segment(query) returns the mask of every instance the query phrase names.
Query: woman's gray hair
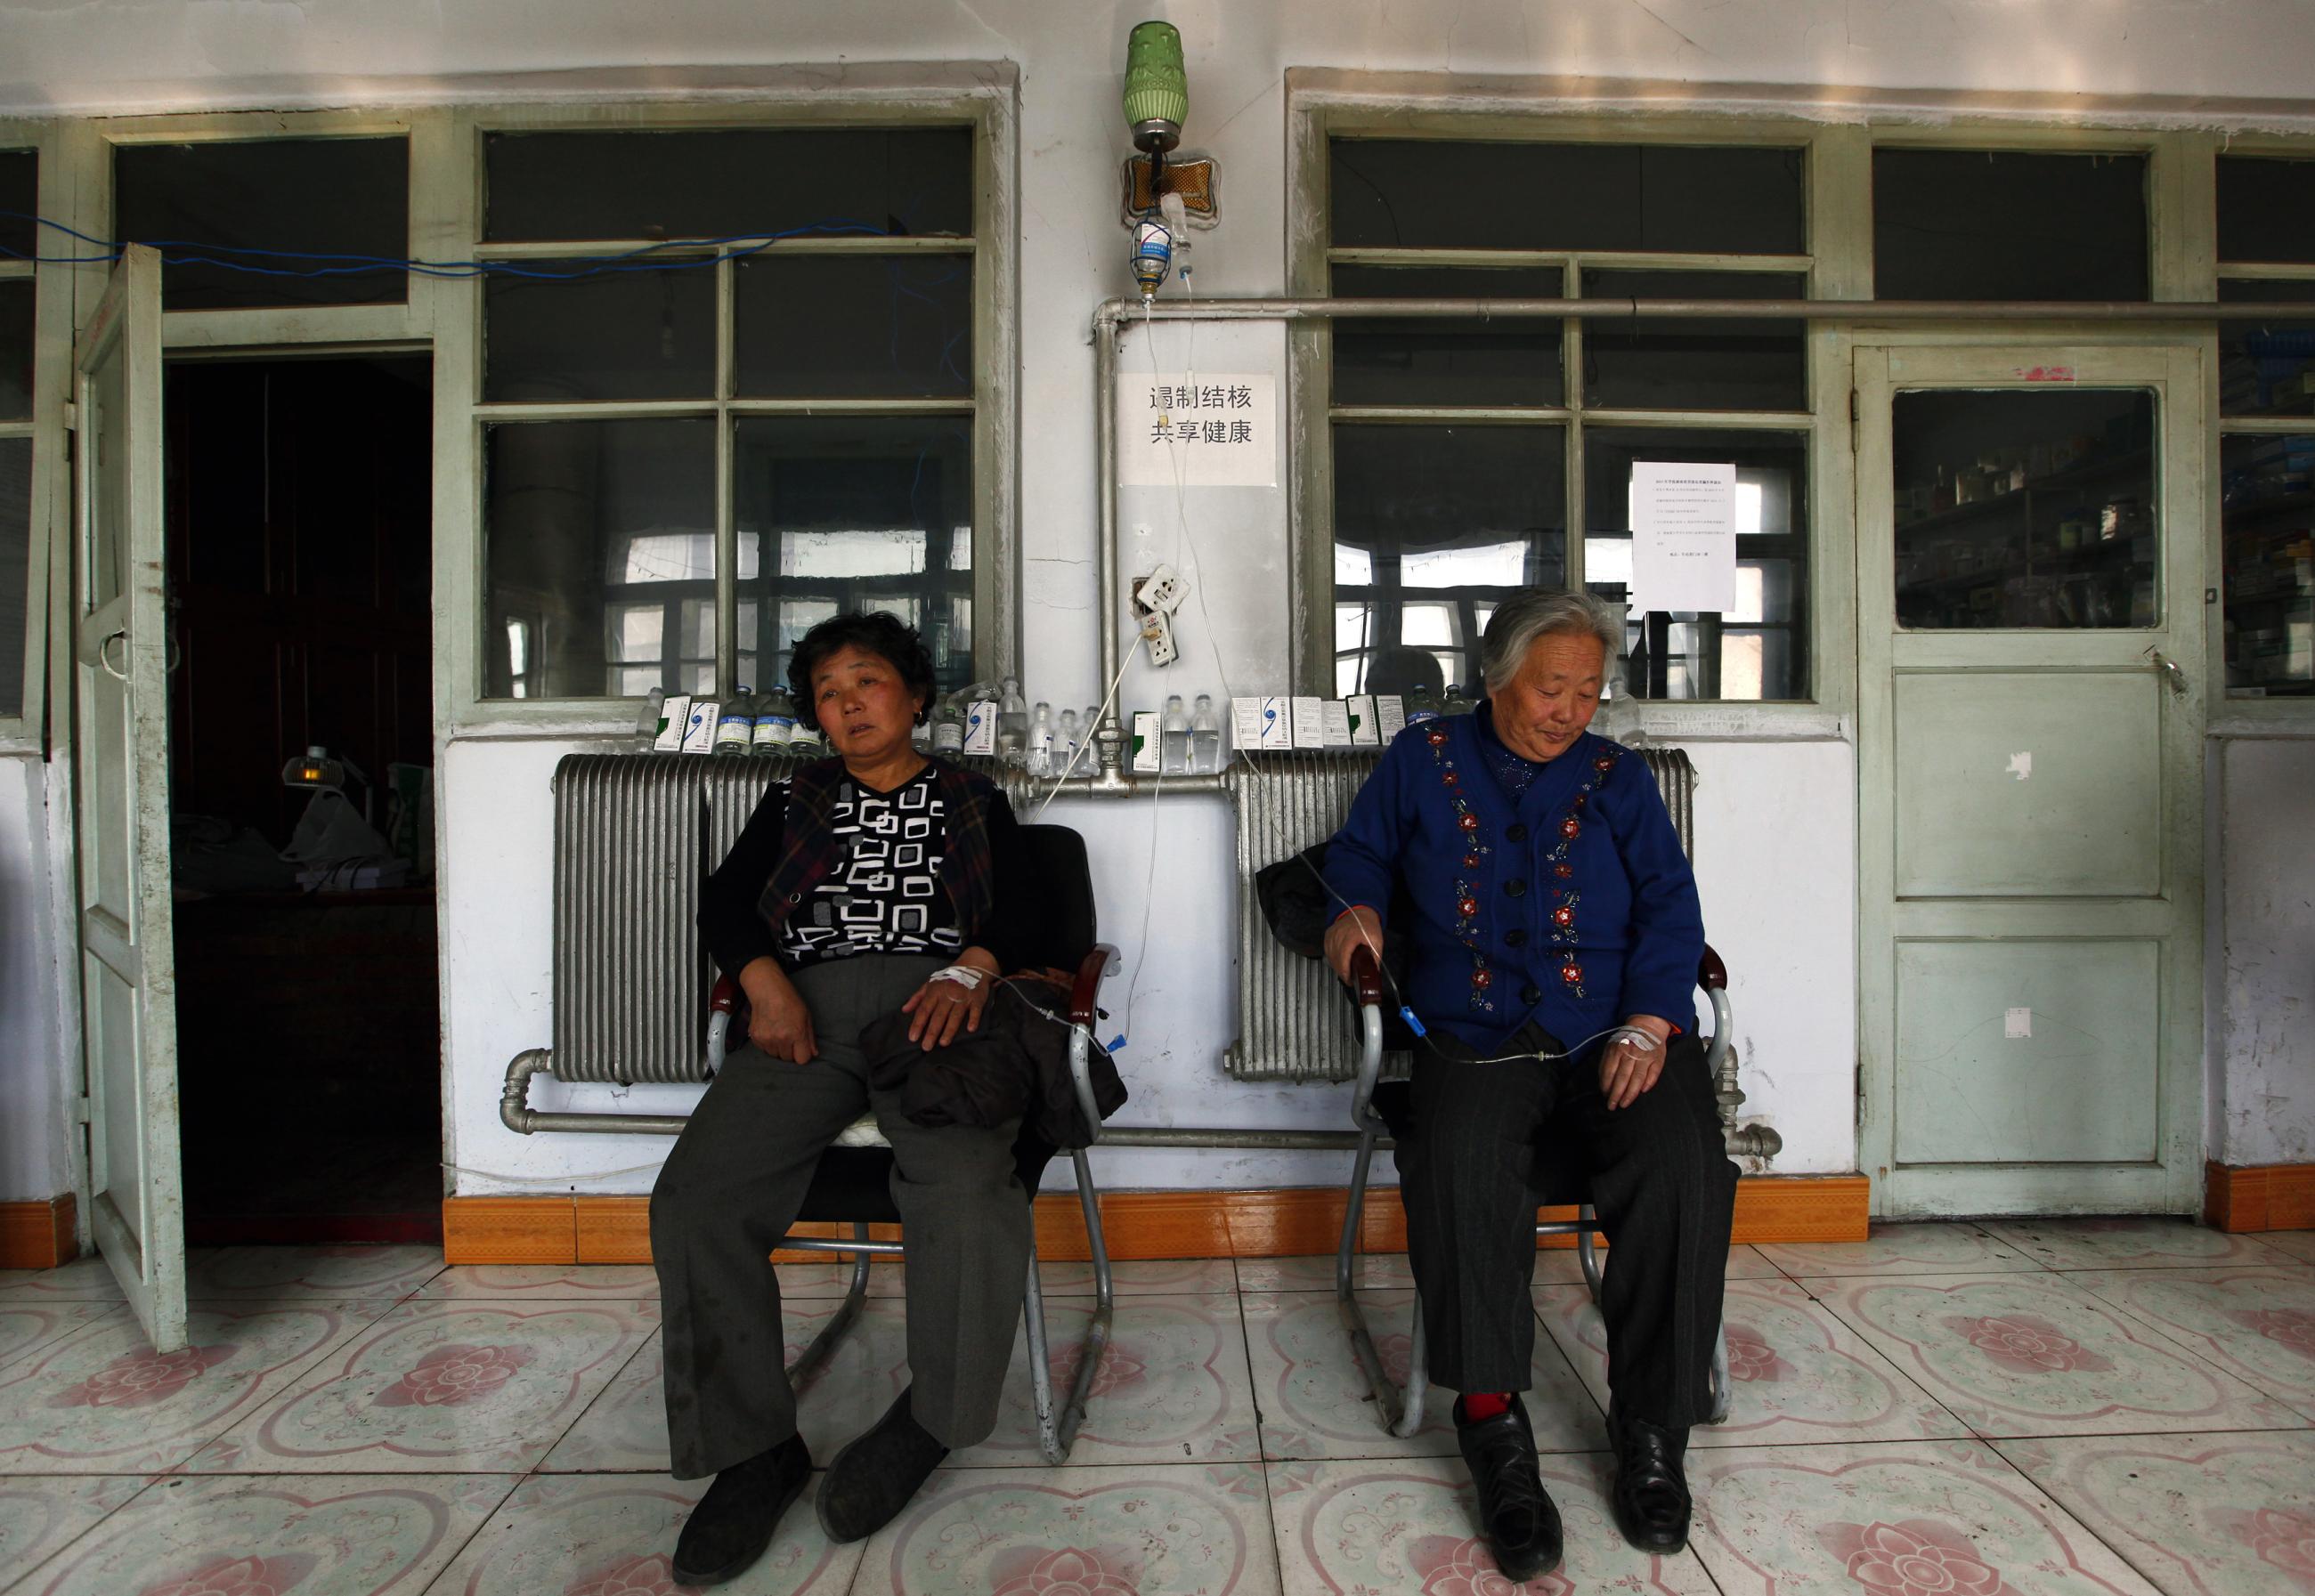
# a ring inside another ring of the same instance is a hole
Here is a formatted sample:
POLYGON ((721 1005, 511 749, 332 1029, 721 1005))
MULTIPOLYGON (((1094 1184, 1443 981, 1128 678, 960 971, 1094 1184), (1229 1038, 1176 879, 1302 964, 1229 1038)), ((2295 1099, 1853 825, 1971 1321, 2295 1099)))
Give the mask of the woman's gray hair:
POLYGON ((1584 592, 1536 589, 1507 601, 1495 610, 1484 633, 1481 648, 1481 672, 1489 695, 1497 694, 1516 675, 1535 641, 1551 634, 1570 634, 1594 637, 1601 644, 1603 673, 1612 669, 1621 650, 1626 625, 1619 607, 1584 592))

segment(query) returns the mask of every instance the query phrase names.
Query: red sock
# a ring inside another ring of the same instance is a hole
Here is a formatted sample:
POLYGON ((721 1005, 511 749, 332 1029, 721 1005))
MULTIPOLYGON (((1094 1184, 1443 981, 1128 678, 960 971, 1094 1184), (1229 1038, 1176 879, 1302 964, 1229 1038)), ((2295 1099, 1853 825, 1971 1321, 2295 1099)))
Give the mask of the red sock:
POLYGON ((1510 1401, 1509 1393, 1468 1393, 1461 1397, 1462 1418, 1465 1423, 1475 1423, 1498 1416, 1508 1411, 1510 1401))

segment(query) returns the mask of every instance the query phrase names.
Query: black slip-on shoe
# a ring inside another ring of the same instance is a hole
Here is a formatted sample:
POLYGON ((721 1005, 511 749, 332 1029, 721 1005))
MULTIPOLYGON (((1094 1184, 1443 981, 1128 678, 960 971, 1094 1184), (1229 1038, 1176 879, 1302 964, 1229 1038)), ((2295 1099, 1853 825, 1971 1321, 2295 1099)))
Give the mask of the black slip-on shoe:
POLYGON ((914 1421, 909 1391, 905 1389, 878 1423, 836 1454, 818 1495, 816 1507, 820 1523, 831 1542, 841 1544, 865 1538, 893 1520, 946 1455, 947 1449, 914 1421))
POLYGON ((1611 1401, 1607 1426, 1618 1463, 1610 1502, 1619 1530, 1632 1547, 1663 1556, 1676 1553, 1687 1544, 1693 1502, 1683 1472, 1689 1430, 1658 1425, 1629 1414, 1611 1401))
POLYGON ((1460 1399, 1454 1405, 1458 1442, 1477 1489, 1481 1526, 1503 1576, 1517 1585, 1557 1568, 1562 1560, 1563 1538, 1559 1513, 1542 1484, 1531 1427, 1521 1398, 1514 1393, 1504 1414, 1468 1423, 1460 1399))
POLYGON ((752 1565, 767 1547, 781 1517, 811 1479, 811 1459, 801 1436, 793 1436, 777 1446, 720 1472, 684 1523, 671 1563, 676 1583, 688 1586, 708 1586, 733 1578, 752 1565))

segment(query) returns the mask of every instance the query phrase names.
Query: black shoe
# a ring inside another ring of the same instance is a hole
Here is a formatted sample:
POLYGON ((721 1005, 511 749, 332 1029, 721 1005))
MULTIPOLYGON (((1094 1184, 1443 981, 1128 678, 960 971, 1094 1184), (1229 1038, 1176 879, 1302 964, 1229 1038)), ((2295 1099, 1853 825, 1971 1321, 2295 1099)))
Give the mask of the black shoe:
POLYGON ((691 1512, 681 1531, 671 1564, 677 1584, 705 1587, 732 1578, 750 1566, 767 1547, 780 1518, 810 1480, 812 1461, 801 1436, 793 1436, 777 1446, 720 1472, 691 1512))
POLYGON ((1607 1429, 1618 1460, 1611 1498, 1614 1513, 1622 1535, 1634 1547, 1661 1555, 1675 1554, 1686 1545, 1693 1502, 1682 1470, 1689 1430, 1660 1426, 1629 1414, 1611 1401, 1607 1429))
POLYGON ((880 1421, 847 1445, 833 1459, 817 1498, 818 1520, 830 1541, 840 1544, 863 1539, 892 1521, 946 1456, 947 1449, 918 1424, 912 1416, 909 1391, 905 1389, 880 1421))
POLYGON ((1516 1585, 1557 1568, 1562 1557, 1562 1527, 1557 1511, 1541 1483, 1532 1429, 1521 1399, 1515 1393, 1503 1414, 1466 1423, 1461 1399, 1454 1405, 1458 1442, 1477 1489, 1481 1525, 1503 1575, 1516 1585))

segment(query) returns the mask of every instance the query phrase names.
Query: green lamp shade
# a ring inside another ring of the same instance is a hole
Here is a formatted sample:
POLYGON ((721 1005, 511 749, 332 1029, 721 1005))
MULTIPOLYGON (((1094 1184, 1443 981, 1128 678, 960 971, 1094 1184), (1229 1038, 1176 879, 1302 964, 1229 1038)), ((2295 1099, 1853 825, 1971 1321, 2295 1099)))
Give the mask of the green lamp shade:
POLYGON ((1165 122, 1177 129, 1187 117, 1186 75, 1180 32, 1170 23, 1152 20, 1135 26, 1130 37, 1123 93, 1124 116, 1129 127, 1138 128, 1146 123, 1165 122))

